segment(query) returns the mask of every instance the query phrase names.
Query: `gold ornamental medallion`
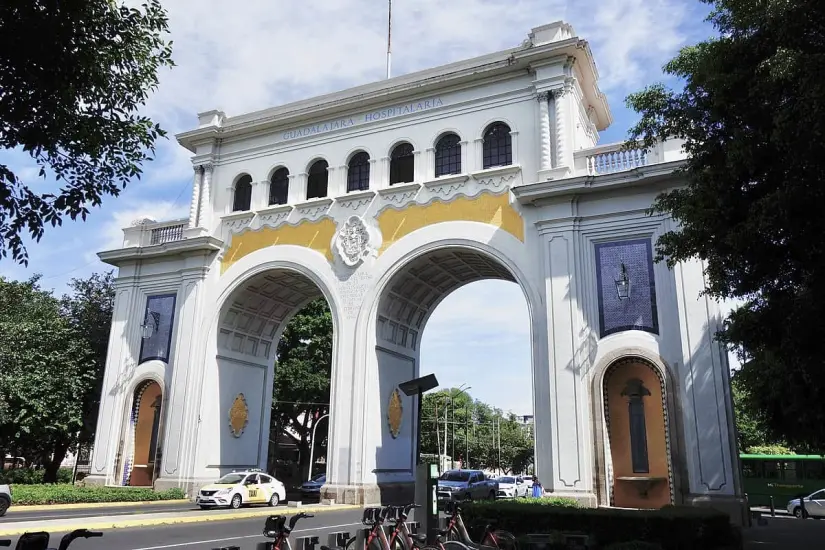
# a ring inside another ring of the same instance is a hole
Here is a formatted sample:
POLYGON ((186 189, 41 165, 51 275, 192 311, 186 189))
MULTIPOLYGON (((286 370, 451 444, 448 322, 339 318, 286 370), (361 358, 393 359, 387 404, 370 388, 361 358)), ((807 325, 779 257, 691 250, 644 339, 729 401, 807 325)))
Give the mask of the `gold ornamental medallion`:
POLYGON ((239 438, 243 432, 248 423, 248 408, 245 397, 241 392, 236 397, 229 411, 229 423, 234 437, 239 438))
POLYGON ((393 438, 397 438, 400 432, 402 421, 403 409, 401 397, 399 390, 397 388, 392 391, 389 401, 388 412, 388 420, 390 433, 393 438))

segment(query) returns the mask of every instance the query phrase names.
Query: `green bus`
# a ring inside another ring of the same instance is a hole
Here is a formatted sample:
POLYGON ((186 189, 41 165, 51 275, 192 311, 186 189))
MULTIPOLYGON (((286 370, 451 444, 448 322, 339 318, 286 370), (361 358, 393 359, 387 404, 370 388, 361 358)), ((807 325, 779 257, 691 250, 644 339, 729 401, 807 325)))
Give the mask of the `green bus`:
POLYGON ((749 506, 769 506, 771 495, 774 499, 774 505, 778 508, 784 508, 790 500, 802 494, 808 495, 820 489, 825 489, 825 456, 817 455, 761 455, 741 454, 740 458, 742 466, 744 491, 748 495, 749 506))

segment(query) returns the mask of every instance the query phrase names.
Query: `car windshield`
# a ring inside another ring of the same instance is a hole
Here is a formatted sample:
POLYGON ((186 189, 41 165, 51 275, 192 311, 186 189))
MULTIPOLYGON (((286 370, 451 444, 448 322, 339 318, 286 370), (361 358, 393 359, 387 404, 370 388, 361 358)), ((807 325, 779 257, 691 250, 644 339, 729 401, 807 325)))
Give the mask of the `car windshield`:
POLYGON ((512 477, 508 477, 504 476, 506 477, 501 477, 498 479, 499 483, 510 484, 514 484, 516 480, 512 477))
POLYGON ((219 484, 237 484, 241 482, 245 478, 245 474, 227 474, 221 478, 216 482, 219 484))
POLYGON ((442 474, 439 479, 444 481, 461 482, 465 482, 469 480, 470 476, 470 472, 464 471, 449 471, 442 474))
POLYGON ((312 480, 314 482, 320 483, 324 483, 325 482, 326 474, 318 474, 320 475, 316 475, 312 480))

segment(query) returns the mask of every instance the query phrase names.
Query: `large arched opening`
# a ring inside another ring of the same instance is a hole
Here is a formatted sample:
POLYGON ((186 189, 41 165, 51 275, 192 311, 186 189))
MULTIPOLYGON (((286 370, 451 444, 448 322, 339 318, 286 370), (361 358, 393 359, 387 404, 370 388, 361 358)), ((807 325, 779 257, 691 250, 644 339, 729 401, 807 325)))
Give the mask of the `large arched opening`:
MULTIPOLYGON (((418 437, 422 437, 422 444, 432 438, 423 427, 428 418, 432 423, 434 411, 422 410, 422 423, 418 425, 416 399, 396 396, 399 383, 430 373, 432 369, 421 363, 421 346, 427 324, 438 306, 452 293, 460 288, 480 281, 495 280, 519 285, 530 310, 530 296, 523 281, 506 258, 498 256, 495 249, 476 244, 432 244, 401 259, 380 285, 374 310, 375 377, 367 370, 367 394, 377 397, 367 404, 368 443, 365 449, 374 449, 374 456, 364 456, 380 488, 382 501, 400 500, 409 494, 414 477, 418 437)), ((495 469, 488 457, 475 456, 468 448, 467 440, 472 441, 471 425, 479 420, 472 409, 465 404, 456 415, 447 414, 447 428, 456 423, 466 424, 459 447, 466 468, 468 453, 470 465, 489 472, 495 469)), ((528 336, 531 367, 534 362, 533 347, 528 336)), ((524 393, 532 402, 532 387, 526 387, 524 393)), ((456 455, 444 468, 459 464, 456 455)), ((530 440, 534 442, 534 430, 527 428, 530 440)), ((455 346, 465 346, 464 342, 456 341, 455 346)), ((432 461, 430 457, 424 457, 423 461, 432 461)), ((454 438, 456 430, 449 430, 454 438)))
POLYGON ((163 399, 163 392, 160 384, 153 380, 147 380, 137 385, 134 392, 129 420, 128 442, 129 450, 122 474, 122 484, 127 486, 152 487, 158 474, 156 466, 158 462, 163 399))
POLYGON ((262 468, 289 486, 297 485, 310 474, 324 473, 326 459, 326 445, 330 411, 330 385, 333 351, 334 322, 327 296, 309 275, 292 268, 259 269, 236 284, 219 308, 216 335, 216 367, 206 372, 204 383, 204 419, 218 432, 208 440, 201 438, 202 463, 207 465, 208 475, 215 476, 240 468, 262 468))

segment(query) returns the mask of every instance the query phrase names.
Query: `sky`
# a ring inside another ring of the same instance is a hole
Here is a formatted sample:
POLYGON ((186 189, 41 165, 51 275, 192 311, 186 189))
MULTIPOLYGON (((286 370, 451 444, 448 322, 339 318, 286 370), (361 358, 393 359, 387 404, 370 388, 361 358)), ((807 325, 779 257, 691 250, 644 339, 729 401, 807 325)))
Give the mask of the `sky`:
MULTIPOLYGON (((159 88, 146 105, 146 112, 171 135, 197 126, 196 113, 217 108, 232 116, 383 79, 386 71, 387 0, 242 0, 165 0, 176 68, 161 71, 159 88)), ((601 134, 601 143, 621 141, 636 118, 624 105, 625 95, 664 78, 660 68, 684 46, 705 38, 713 31, 704 20, 708 7, 694 0, 393 0, 393 77, 519 45, 533 27, 563 19, 573 25, 577 35, 589 41, 614 117, 614 125, 601 134)), ((528 317, 523 295, 516 284, 486 280, 458 290, 439 306, 424 332, 422 344, 422 372, 436 372, 444 386, 470 384, 473 397, 518 414, 531 413, 528 317)), ((188 153, 171 138, 159 141, 155 161, 145 166, 144 177, 128 186, 122 195, 93 210, 86 223, 67 221, 59 228, 48 228, 41 242, 28 245, 29 267, 17 266, 8 259, 0 259, 0 276, 19 280, 41 273, 43 286, 63 294, 69 281, 111 268, 97 260, 96 252, 122 246, 122 228, 143 217, 163 220, 187 217, 193 175, 188 153)), ((38 190, 47 187, 26 155, 18 151, 2 151, 0 160, 38 190)))

